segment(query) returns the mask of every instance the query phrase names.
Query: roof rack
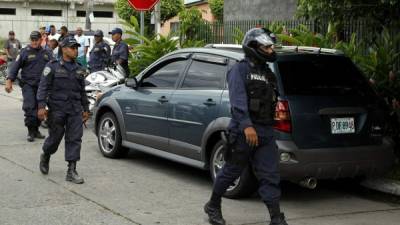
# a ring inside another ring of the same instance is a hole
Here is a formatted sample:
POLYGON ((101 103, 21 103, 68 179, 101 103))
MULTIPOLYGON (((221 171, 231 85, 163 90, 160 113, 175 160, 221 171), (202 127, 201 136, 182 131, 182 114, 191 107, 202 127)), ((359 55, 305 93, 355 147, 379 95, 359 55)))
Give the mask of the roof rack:
POLYGON ((343 55, 344 53, 340 50, 336 49, 322 48, 318 47, 302 46, 279 46, 275 48, 278 49, 281 51, 286 51, 305 52, 309 52, 321 54, 320 53, 336 54, 343 55))
MULTIPOLYGON (((318 47, 302 46, 287 46, 277 45, 276 44, 275 49, 284 52, 308 52, 320 54, 320 53, 331 54, 344 55, 344 53, 340 50, 336 49, 322 48, 318 47)), ((204 47, 211 48, 224 48, 237 49, 241 49, 243 45, 235 44, 208 44, 204 47)))

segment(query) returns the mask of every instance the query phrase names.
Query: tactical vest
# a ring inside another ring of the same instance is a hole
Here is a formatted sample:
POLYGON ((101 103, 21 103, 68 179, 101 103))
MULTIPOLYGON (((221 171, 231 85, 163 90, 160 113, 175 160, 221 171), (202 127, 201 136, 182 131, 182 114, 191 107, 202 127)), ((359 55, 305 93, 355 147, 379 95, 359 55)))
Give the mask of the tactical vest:
POLYGON ((51 107, 52 105, 54 110, 71 109, 76 112, 82 111, 82 107, 81 98, 82 98, 81 93, 84 92, 85 88, 84 84, 85 70, 79 66, 75 69, 69 72, 63 65, 64 62, 58 61, 56 64, 54 73, 48 79, 51 84, 49 86, 51 90, 49 96, 49 102, 51 107))
POLYGON ((246 82, 246 88, 248 99, 248 108, 250 116, 251 121, 256 124, 271 125, 274 123, 274 117, 275 109, 277 98, 275 91, 276 83, 276 79, 274 73, 266 66, 265 68, 257 67, 250 67, 249 71, 246 75, 245 84, 246 82))
POLYGON ((108 56, 107 55, 106 45, 104 42, 100 42, 102 43, 95 44, 90 53, 90 56, 89 61, 92 66, 97 67, 102 67, 106 65, 107 63, 108 56))

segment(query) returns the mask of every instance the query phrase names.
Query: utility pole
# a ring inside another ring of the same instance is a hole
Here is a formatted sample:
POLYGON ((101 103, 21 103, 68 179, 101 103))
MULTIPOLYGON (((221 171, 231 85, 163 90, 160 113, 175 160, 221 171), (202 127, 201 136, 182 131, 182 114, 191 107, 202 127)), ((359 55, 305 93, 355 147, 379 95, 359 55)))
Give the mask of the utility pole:
POLYGON ((86 30, 90 31, 91 29, 91 23, 90 16, 93 12, 93 8, 94 4, 93 0, 85 0, 86 11, 86 15, 85 30, 86 30))
POLYGON ((154 15, 155 33, 156 35, 160 34, 161 30, 161 1, 159 1, 155 6, 154 11, 154 15))

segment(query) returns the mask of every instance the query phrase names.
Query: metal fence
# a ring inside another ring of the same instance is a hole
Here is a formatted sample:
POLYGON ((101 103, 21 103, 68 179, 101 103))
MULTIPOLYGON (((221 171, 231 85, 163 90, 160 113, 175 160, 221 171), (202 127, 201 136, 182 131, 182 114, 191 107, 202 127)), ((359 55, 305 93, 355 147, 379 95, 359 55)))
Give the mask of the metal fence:
MULTIPOLYGON (((307 27, 311 31, 317 33, 326 34, 328 30, 328 23, 323 21, 296 20, 276 21, 254 20, 250 20, 246 21, 228 21, 223 23, 215 22, 211 23, 206 21, 199 29, 197 34, 200 39, 204 40, 208 43, 221 43, 232 44, 235 42, 234 38, 235 30, 239 30, 244 33, 248 30, 255 27, 269 27, 278 24, 284 26, 288 30, 296 28, 300 25, 307 27)), ((353 33, 356 33, 359 40, 363 39, 372 32, 370 24, 365 21, 348 21, 343 24, 343 27, 341 35, 341 39, 345 41, 349 41, 353 33)))
MULTIPOLYGON (((279 21, 253 20, 246 21, 225 21, 224 23, 214 22, 205 22, 198 28, 196 36, 198 39, 203 40, 207 43, 216 43, 235 44, 235 40, 234 37, 239 29, 243 34, 248 30, 255 27, 270 27, 276 24, 282 25, 286 29, 288 30, 296 28, 300 25, 306 26, 308 30, 316 33, 325 34, 328 32, 328 21, 293 20, 279 21)), ((371 41, 373 37, 375 37, 377 32, 369 22, 364 20, 350 20, 343 23, 343 26, 339 35, 341 40, 346 41, 350 41, 352 34, 356 34, 356 41, 371 41)), ((400 27, 394 27, 389 30, 393 38, 395 36, 400 32, 400 27)), ((398 60, 395 66, 400 70, 400 60, 398 60)), ((174 29, 179 30, 179 25, 178 23, 174 29)), ((398 51, 400 51, 400 46, 397 46, 398 51)))

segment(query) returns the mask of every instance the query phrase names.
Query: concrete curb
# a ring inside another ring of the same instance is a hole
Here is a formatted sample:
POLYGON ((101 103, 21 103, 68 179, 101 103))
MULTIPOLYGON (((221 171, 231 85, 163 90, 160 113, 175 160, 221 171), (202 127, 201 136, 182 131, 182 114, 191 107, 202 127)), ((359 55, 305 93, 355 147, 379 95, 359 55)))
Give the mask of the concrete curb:
POLYGON ((393 180, 389 179, 381 178, 370 178, 372 179, 367 179, 362 182, 361 181, 361 185, 367 188, 385 193, 394 195, 399 196, 400 196, 400 181, 393 180))

